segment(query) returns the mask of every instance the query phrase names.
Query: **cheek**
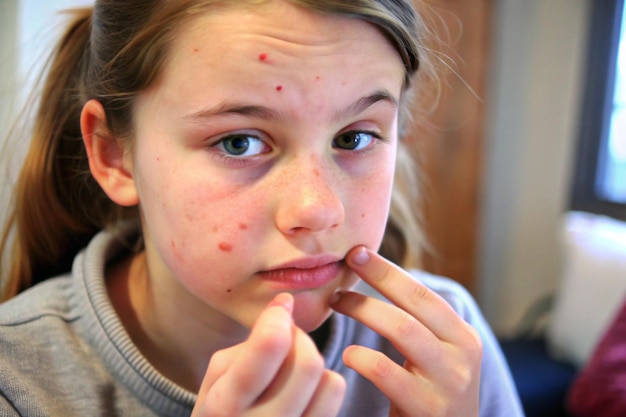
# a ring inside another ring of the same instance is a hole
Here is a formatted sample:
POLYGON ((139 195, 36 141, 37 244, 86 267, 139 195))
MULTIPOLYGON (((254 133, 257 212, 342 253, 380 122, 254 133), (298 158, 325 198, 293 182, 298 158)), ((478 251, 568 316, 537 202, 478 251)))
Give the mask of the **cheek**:
POLYGON ((371 178, 354 192, 354 197, 351 201, 352 208, 346 212, 346 220, 352 229, 361 235, 362 242, 371 247, 377 247, 382 240, 389 212, 389 208, 393 179, 393 174, 383 174, 371 178))
POLYGON ((252 225, 259 223, 258 217, 262 213, 256 202, 243 198, 232 197, 236 195, 243 197, 243 193, 231 193, 228 198, 221 198, 212 193, 202 192, 188 194, 178 207, 168 207, 166 216, 170 231, 174 238, 184 242, 188 249, 190 254, 198 257, 214 255, 235 254, 250 240, 249 236, 254 232, 252 225))
POLYGON ((190 178, 170 184, 164 175, 161 181, 156 181, 143 187, 142 211, 146 228, 160 257, 168 270, 183 280, 206 280, 210 277, 213 282, 223 279, 224 265, 237 265, 234 257, 246 252, 247 245, 255 241, 253 234, 257 232, 253 225, 262 223, 259 218, 262 214, 257 201, 243 191, 205 180, 190 178), (219 265, 220 271, 216 270, 215 265, 219 265))

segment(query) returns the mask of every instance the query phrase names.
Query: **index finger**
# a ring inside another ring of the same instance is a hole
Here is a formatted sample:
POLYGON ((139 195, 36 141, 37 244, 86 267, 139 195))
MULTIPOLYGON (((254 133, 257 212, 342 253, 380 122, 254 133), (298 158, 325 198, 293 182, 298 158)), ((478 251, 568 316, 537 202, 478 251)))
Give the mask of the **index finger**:
MULTIPOLYGON (((289 353, 293 337, 294 328, 290 310, 273 302, 262 312, 252 329, 249 338, 238 348, 238 356, 223 374, 215 383, 210 393, 209 401, 214 401, 217 397, 225 410, 239 410, 249 407, 265 391, 272 381, 289 353)), ((290 295, 289 305, 293 302, 290 295)))
POLYGON ((453 341, 459 338, 455 331, 462 320, 446 300, 412 277, 404 270, 376 253, 362 245, 351 250, 346 257, 346 261, 349 267, 367 283, 378 291, 390 301, 428 327, 440 340, 453 341))

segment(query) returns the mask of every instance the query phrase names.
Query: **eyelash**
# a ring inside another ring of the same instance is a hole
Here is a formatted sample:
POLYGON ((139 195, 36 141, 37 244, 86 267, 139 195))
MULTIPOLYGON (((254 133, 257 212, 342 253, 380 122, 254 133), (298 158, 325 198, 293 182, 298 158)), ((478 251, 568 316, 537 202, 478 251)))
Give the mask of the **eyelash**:
POLYGON ((333 140, 333 148, 343 150, 349 151, 351 153, 362 153, 367 152, 372 149, 377 142, 387 143, 388 141, 384 138, 378 133, 373 131, 367 130, 351 130, 340 133, 333 140), (350 149, 341 148, 335 145, 337 139, 341 137, 347 135, 354 135, 352 136, 361 135, 366 135, 371 137, 371 142, 365 148, 356 150, 350 149))
MULTIPOLYGON (((377 142, 388 143, 390 142, 380 134, 370 130, 360 130, 356 129, 342 132, 333 138, 332 143, 332 148, 355 156, 367 153, 373 150, 377 142), (371 142, 365 148, 353 150, 349 149, 341 148, 335 145, 337 139, 346 135, 367 135, 371 137, 371 142)), ((232 133, 224 136, 208 147, 215 156, 225 163, 236 168, 243 168, 252 164, 257 156, 262 155, 271 151, 262 152, 248 157, 243 157, 230 154, 223 148, 225 141, 240 137, 261 141, 268 148, 267 141, 254 134, 244 133, 232 133)))

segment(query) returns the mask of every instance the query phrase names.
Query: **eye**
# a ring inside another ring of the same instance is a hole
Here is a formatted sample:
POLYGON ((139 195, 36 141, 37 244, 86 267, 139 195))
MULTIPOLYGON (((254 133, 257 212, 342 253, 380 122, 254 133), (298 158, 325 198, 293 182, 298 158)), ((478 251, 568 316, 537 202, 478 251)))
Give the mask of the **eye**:
POLYGON ((362 131, 349 131, 339 134, 333 141, 333 147, 346 150, 361 150, 367 148, 376 141, 379 137, 378 135, 372 132, 362 131))
POLYGON ((226 156, 235 157, 252 157, 269 151, 271 149, 260 139, 252 135, 243 133, 241 134, 232 134, 223 138, 213 146, 223 152, 226 156))

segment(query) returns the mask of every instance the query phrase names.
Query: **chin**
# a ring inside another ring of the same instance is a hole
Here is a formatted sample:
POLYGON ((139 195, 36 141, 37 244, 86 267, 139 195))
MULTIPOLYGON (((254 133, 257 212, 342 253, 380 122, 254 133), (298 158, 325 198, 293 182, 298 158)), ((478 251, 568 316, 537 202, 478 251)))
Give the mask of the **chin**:
POLYGON ((294 323, 305 332, 310 333, 319 327, 330 315, 332 311, 328 303, 328 297, 322 297, 318 294, 313 294, 304 292, 302 293, 294 294, 294 308, 293 315, 294 323))

